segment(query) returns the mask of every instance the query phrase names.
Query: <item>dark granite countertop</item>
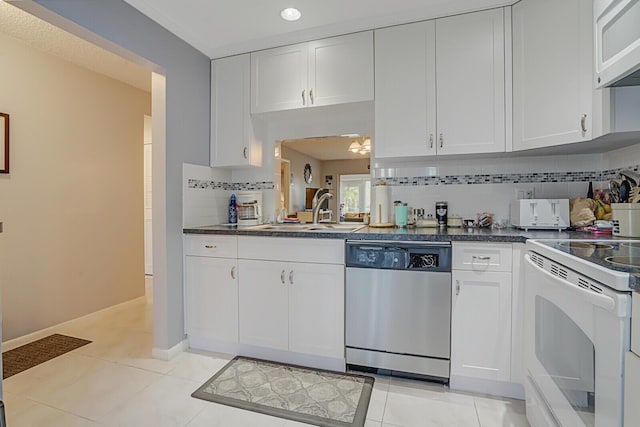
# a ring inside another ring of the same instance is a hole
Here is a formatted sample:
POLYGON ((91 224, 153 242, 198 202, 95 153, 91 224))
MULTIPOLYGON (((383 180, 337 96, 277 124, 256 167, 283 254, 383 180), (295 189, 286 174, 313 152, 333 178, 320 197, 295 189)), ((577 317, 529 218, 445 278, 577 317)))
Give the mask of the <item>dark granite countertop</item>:
POLYGON ((598 235, 576 231, 526 231, 513 228, 496 229, 484 228, 406 228, 402 229, 394 228, 381 228, 365 227, 355 232, 291 231, 260 229, 254 229, 250 226, 213 225, 209 226, 193 227, 183 229, 184 234, 210 234, 302 238, 327 238, 357 240, 425 241, 471 241, 517 243, 524 243, 528 239, 594 239, 603 240, 612 239, 611 235, 598 235))

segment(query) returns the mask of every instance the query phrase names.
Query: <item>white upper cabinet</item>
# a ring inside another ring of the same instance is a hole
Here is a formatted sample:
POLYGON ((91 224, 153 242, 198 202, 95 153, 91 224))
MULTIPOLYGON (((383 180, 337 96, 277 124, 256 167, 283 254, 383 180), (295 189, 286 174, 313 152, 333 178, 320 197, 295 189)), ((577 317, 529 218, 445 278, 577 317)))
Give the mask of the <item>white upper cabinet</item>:
POLYGON ((436 134, 435 27, 434 20, 375 30, 375 133, 374 154, 376 158, 421 156, 436 154, 435 140, 436 134))
POLYGON ((251 113, 260 113, 373 100, 373 33, 370 31, 277 48, 251 53, 251 113))
POLYGON ((485 11, 388 28, 375 31, 375 87, 376 91, 375 114, 375 141, 374 154, 376 158, 504 152, 506 148, 505 97, 505 9, 493 9, 485 11))
POLYGON ((437 143, 438 154, 462 154, 500 152, 505 151, 505 47, 504 8, 460 15, 436 20, 437 131, 438 135, 437 143))
POLYGON ((637 85, 640 78, 637 73, 640 68, 640 0, 594 0, 594 13, 596 32, 596 74, 598 87, 606 86, 614 83, 630 74, 635 72, 633 83, 637 85))
POLYGON ((594 108, 594 94, 596 103, 603 93, 593 93, 593 55, 592 2, 585 0, 524 0, 513 6, 513 106, 514 150, 523 150, 589 140, 601 135, 602 100, 598 108, 594 108))
POLYGON ((373 55, 373 32, 369 31, 355 34, 316 41, 308 43, 309 49, 309 66, 308 71, 309 101, 308 106, 321 106, 373 100, 374 96, 373 55))
POLYGON ((304 43, 251 53, 251 113, 258 113, 294 109, 306 106, 308 97, 307 80, 308 45, 304 43))
POLYGON ((261 143, 255 138, 252 120, 250 114, 250 54, 245 54, 212 61, 211 72, 211 166, 261 166, 261 143))

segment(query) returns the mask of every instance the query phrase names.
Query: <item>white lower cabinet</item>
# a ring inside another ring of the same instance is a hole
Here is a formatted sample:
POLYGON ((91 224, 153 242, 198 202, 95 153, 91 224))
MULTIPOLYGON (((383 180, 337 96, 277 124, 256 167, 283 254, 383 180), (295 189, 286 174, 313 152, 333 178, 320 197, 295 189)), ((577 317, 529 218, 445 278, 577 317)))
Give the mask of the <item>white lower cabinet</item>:
POLYGON ((520 270, 523 245, 506 243, 453 242, 452 275, 451 365, 450 376, 450 387, 454 390, 461 390, 522 399, 524 394, 520 345, 522 332, 520 283, 521 279, 520 270))
POLYGON ((237 258, 220 258, 196 256, 185 256, 185 303, 186 331, 190 338, 200 341, 214 340, 234 343, 238 343, 238 283, 237 258))
POLYGON ((240 343, 307 354, 337 358, 344 358, 344 267, 340 265, 240 259, 240 305, 239 309, 240 343))
POLYGON ((452 329, 451 374, 469 377, 503 381, 510 381, 511 349, 511 272, 466 271, 454 270, 452 274, 453 283, 452 290, 452 329))
POLYGON ((338 358, 344 358, 344 267, 340 265, 326 265, 303 263, 292 263, 289 284, 289 350, 296 352, 338 358))
POLYGON ((241 273, 240 288, 239 325, 241 343, 284 350, 288 350, 288 289, 286 285, 286 269, 282 264, 268 261, 250 260, 240 259, 239 264, 241 273))

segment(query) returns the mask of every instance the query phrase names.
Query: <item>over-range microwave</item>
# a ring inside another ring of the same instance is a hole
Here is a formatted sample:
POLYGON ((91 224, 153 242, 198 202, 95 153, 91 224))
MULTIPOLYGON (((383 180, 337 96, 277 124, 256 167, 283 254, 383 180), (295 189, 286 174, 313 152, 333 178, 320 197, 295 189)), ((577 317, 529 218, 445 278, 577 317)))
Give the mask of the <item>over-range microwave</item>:
POLYGON ((640 0, 594 0, 594 9, 596 56, 596 87, 621 86, 631 86, 640 85, 640 0))

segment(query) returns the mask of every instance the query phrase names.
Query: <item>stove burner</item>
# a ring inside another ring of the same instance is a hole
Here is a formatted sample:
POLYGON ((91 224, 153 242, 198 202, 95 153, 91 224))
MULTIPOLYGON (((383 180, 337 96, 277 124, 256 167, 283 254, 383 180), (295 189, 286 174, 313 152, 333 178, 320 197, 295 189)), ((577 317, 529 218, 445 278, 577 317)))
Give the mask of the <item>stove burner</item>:
POLYGON ((640 256, 610 256, 605 258, 605 262, 606 261, 612 264, 627 267, 640 267, 640 256))
POLYGON ((568 241, 570 242, 562 242, 558 245, 573 249, 612 249, 614 245, 600 243, 582 242, 574 242, 568 241))

